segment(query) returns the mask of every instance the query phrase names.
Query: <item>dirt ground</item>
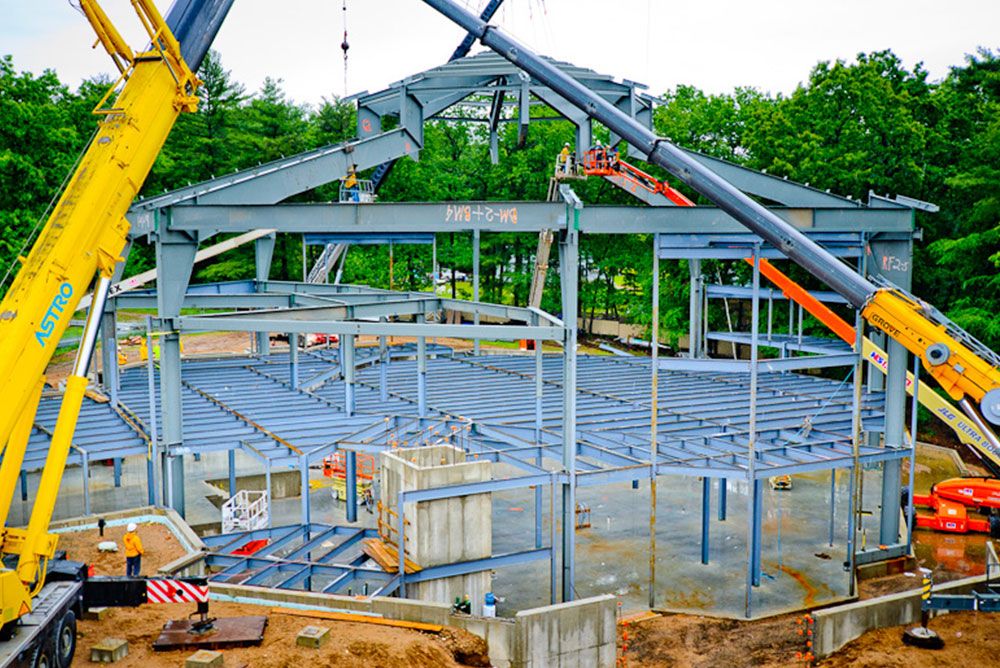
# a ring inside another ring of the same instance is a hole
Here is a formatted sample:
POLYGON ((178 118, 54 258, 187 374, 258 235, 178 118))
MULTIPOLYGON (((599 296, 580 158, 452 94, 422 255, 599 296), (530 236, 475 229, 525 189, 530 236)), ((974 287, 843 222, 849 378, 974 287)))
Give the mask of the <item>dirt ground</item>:
MULTIPOLYGON (((266 615, 269 619, 262 646, 222 650, 227 668, 304 668, 308 666, 325 666, 341 668, 421 668, 489 665, 485 641, 465 631, 448 627, 438 634, 361 623, 339 622, 278 614, 260 606, 212 602, 211 614, 216 617, 266 615), (309 624, 331 628, 331 639, 319 650, 296 646, 296 635, 309 624)), ((191 604, 146 605, 142 610, 112 609, 103 621, 81 621, 78 627, 78 647, 73 666, 89 666, 89 648, 106 637, 125 638, 129 643, 129 656, 114 665, 124 668, 177 668, 194 650, 154 652, 151 646, 166 621, 185 618, 194 610, 191 604)))
MULTIPOLYGON (((58 548, 66 551, 68 558, 94 566, 94 575, 125 575, 125 558, 122 539, 126 531, 126 526, 105 527, 105 534, 102 539, 96 529, 84 531, 60 533, 58 548), (97 544, 101 541, 115 541, 120 549, 117 553, 106 553, 98 551, 97 544)), ((158 524, 140 524, 137 530, 146 552, 141 563, 143 575, 154 575, 160 567, 185 555, 186 550, 165 526, 158 524)))
POLYGON ((794 665, 795 653, 802 648, 801 638, 796 636, 795 616, 782 616, 754 622, 745 622, 675 614, 671 614, 627 626, 619 625, 619 653, 629 668, 651 668, 668 667, 713 668, 749 666, 775 667, 794 665), (624 634, 628 634, 628 641, 624 643, 624 634), (623 645, 628 647, 622 652, 623 645))
MULTIPOLYGON (((795 654, 803 649, 802 637, 798 635, 797 615, 789 615, 753 622, 714 619, 683 615, 668 615, 619 628, 619 652, 629 668, 680 667, 703 668, 739 668, 748 667, 771 668, 806 665, 795 654), (627 649, 622 656, 623 633, 628 633, 627 649)), ((895 627, 867 633, 817 665, 833 668, 862 667, 937 668, 999 665, 996 658, 996 638, 1000 637, 1000 615, 993 613, 961 613, 944 614, 932 620, 929 626, 945 639, 945 649, 937 651, 924 650, 904 645, 901 640, 904 627, 895 627)))
POLYGON ((929 627, 940 635, 946 644, 942 650, 933 651, 910 647, 902 644, 900 639, 905 627, 896 627, 870 632, 847 645, 835 655, 818 665, 831 668, 865 666, 892 668, 965 668, 998 665, 997 652, 997 639, 1000 635, 1000 614, 992 613, 957 612, 939 616, 930 621, 929 627))

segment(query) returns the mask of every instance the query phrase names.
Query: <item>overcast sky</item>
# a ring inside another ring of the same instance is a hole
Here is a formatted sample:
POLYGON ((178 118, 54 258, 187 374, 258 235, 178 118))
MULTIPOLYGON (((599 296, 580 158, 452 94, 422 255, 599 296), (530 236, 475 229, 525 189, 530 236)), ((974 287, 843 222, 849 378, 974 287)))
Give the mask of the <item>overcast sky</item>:
MULTIPOLYGON (((891 48, 909 68, 921 61, 936 80, 980 46, 1000 48, 1000 0, 747 0, 509 0, 493 20, 542 53, 608 74, 647 83, 655 94, 684 82, 710 92, 726 92, 744 84, 775 93, 792 91, 818 60, 851 59, 859 52, 891 48)), ((266 75, 282 78, 288 95, 297 102, 316 104, 324 97, 344 94, 341 0, 237 0, 214 44, 236 79, 256 91, 266 75)), ((460 29, 419 0, 346 0, 350 49, 346 92, 376 91, 397 80, 444 62, 463 36, 460 29)), ((0 0, 0 54, 13 54, 16 69, 34 71, 52 67, 71 87, 88 77, 113 69, 103 51, 90 50, 94 35, 85 20, 66 0, 0 0)), ((103 0, 102 4, 134 47, 142 44, 128 0, 103 0)), ((487 0, 459 0, 477 10, 487 0)), ((156 0, 164 14, 169 0, 156 0)))

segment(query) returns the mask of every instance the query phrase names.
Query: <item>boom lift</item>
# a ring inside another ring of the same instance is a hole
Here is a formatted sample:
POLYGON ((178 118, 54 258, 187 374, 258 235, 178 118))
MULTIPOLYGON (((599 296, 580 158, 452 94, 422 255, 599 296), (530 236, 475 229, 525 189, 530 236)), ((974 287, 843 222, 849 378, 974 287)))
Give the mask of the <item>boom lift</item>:
POLYGON ((843 296, 874 327, 888 334, 921 359, 925 368, 977 425, 1000 424, 1000 357, 929 305, 892 284, 877 284, 855 272, 792 225, 777 216, 665 139, 659 138, 648 129, 499 29, 481 20, 451 0, 423 0, 429 5, 480 39, 482 43, 530 74, 575 106, 585 111, 631 145, 651 163, 663 168, 716 205, 843 296))
POLYGON ((991 432, 988 424, 1000 425, 1000 357, 927 303, 888 282, 875 283, 840 261, 795 227, 777 216, 665 139, 658 137, 648 129, 499 29, 478 18, 451 0, 423 0, 429 5, 479 39, 482 43, 534 77, 572 104, 603 124, 652 163, 668 171, 843 296, 871 326, 887 334, 920 359, 924 368, 959 406, 983 435, 991 432))
MULTIPOLYGON (((994 476, 1000 476, 1000 443, 993 431, 969 423, 952 405, 921 381, 918 398, 923 406, 952 429, 960 441, 968 445, 994 476)), ((619 185, 634 192, 640 189, 651 194, 661 194, 677 206, 694 206, 692 201, 667 183, 618 158, 617 153, 601 147, 585 152, 581 167, 586 176, 617 177, 619 185)), ((760 273, 781 289, 784 295, 802 307, 852 347, 855 342, 855 328, 813 296, 805 289, 765 259, 759 261, 760 273)), ((863 341, 863 357, 884 374, 888 374, 888 358, 886 353, 866 336, 863 341)), ((912 394, 913 374, 908 371, 906 383, 907 393, 912 394)), ((754 264, 748 257, 747 263, 754 264)))
MULTIPOLYGON (((991 478, 975 477, 954 478, 937 483, 927 495, 914 495, 914 505, 934 509, 934 515, 916 514, 916 526, 957 533, 976 531, 1000 535, 1000 448, 995 434, 985 425, 973 426, 948 402, 920 380, 918 399, 923 406, 952 429, 960 440, 971 449, 995 477, 991 478), (968 508, 982 510, 988 517, 983 518, 969 517, 968 508)), ((662 194, 678 206, 693 206, 693 202, 668 184, 617 158, 617 154, 600 147, 585 152, 582 165, 585 175, 616 176, 652 194, 662 194)), ((784 295, 801 306, 849 345, 855 345, 856 329, 766 259, 760 259, 759 266, 762 274, 782 290, 784 295)), ((867 361, 884 374, 888 373, 888 358, 886 352, 865 336, 862 354, 867 361)), ((913 391, 913 374, 907 371, 906 388, 910 395, 913 391)), ((791 488, 791 479, 786 480, 772 479, 772 486, 784 484, 791 488)))
POLYGON ((150 41, 145 51, 134 52, 125 42, 96 0, 80 0, 79 6, 121 74, 94 111, 101 117, 96 132, 27 257, 18 258, 22 265, 0 307, 0 444, 4 448, 0 471, 0 517, 3 521, 2 554, 18 556, 16 569, 0 568, 0 622, 3 636, 11 636, 19 621, 31 616, 31 629, 20 644, 0 650, 0 664, 49 665, 54 653, 57 665, 68 665, 69 658, 52 648, 51 635, 60 632, 83 598, 80 582, 49 584, 48 572, 59 540, 48 529, 87 384, 87 374, 112 276, 125 246, 129 225, 124 217, 180 113, 196 111, 198 81, 195 74, 233 0, 177 0, 167 16, 183 38, 183 46, 150 0, 131 0, 150 41), (65 393, 27 528, 6 527, 7 516, 45 379, 45 369, 80 300, 96 276, 93 299, 71 375, 67 378, 65 393))

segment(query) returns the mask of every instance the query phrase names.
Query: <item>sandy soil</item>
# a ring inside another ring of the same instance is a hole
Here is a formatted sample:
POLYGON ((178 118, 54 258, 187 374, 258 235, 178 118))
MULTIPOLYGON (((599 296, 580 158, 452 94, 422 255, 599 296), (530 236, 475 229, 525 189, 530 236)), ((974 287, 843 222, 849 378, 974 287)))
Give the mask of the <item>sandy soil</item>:
MULTIPOLYGON (((777 667, 805 665, 795 657, 803 648, 802 637, 798 635, 797 616, 790 615, 754 622, 710 619, 684 615, 668 615, 619 628, 619 652, 621 656, 622 634, 629 633, 628 648, 624 655, 628 668, 678 667, 707 668, 777 667)), ((944 615, 933 619, 929 626, 945 639, 945 648, 937 652, 904 646, 901 639, 904 626, 882 629, 864 635, 817 665, 833 667, 965 668, 996 665, 996 638, 1000 636, 1000 614, 962 612, 944 615)))
MULTIPOLYGON (((384 668, 422 668, 460 666, 489 666, 485 641, 462 630, 447 627, 440 635, 361 623, 338 622, 277 614, 264 607, 212 602, 211 615, 218 617, 254 615, 267 615, 269 619, 262 646, 223 650, 226 667, 233 668, 244 665, 254 668, 302 668, 309 666, 384 668), (296 634, 309 624, 331 628, 331 640, 318 650, 299 647, 295 645, 296 634)), ((142 610, 113 609, 102 622, 82 621, 79 625, 78 651, 73 666, 88 666, 90 646, 107 637, 125 638, 129 643, 129 655, 115 665, 124 668, 174 668, 181 665, 192 650, 155 652, 150 648, 166 620, 184 618, 193 611, 193 606, 182 604, 146 605, 142 610)))
POLYGON ((631 668, 648 668, 669 666, 697 668, 712 668, 750 666, 778 667, 794 664, 796 651, 802 650, 802 639, 796 632, 795 616, 788 615, 754 622, 745 622, 684 615, 667 615, 625 627, 619 624, 620 651, 624 634, 628 634, 627 649, 624 654, 625 664, 631 668))
POLYGON ((967 668, 997 665, 997 649, 996 640, 1000 635, 1000 615, 993 613, 958 612, 935 617, 928 626, 945 640, 945 649, 933 651, 910 647, 902 644, 900 639, 905 627, 896 627, 870 632, 845 646, 842 650, 818 665, 833 667, 853 667, 868 666, 910 668, 967 668))
MULTIPOLYGON (((77 532, 60 533, 59 549, 66 550, 68 558, 93 565, 95 575, 125 575, 125 560, 122 539, 126 531, 126 526, 114 526, 105 528, 105 534, 102 539, 96 529, 77 532), (97 545, 101 540, 117 542, 119 549, 118 553, 105 553, 98 550, 97 545)), ((145 554, 141 563, 143 575, 154 575, 160 567, 185 555, 186 551, 183 547, 165 526, 158 524, 141 524, 137 530, 143 543, 145 554)))

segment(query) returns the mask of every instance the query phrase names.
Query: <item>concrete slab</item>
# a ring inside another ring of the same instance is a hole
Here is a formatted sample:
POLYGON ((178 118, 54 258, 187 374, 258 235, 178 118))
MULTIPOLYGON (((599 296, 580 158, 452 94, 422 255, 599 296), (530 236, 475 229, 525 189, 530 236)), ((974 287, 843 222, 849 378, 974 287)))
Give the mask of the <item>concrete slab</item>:
POLYGON ((91 647, 90 660, 96 663, 114 663, 126 657, 129 649, 127 640, 116 638, 106 638, 91 647))
POLYGON ((328 642, 330 638, 330 628, 310 625, 303 628, 296 636, 296 645, 309 648, 318 649, 328 642))
POLYGON ((200 650, 185 660, 185 668, 221 668, 224 664, 224 657, 221 652, 206 650, 200 650))

